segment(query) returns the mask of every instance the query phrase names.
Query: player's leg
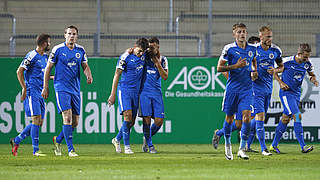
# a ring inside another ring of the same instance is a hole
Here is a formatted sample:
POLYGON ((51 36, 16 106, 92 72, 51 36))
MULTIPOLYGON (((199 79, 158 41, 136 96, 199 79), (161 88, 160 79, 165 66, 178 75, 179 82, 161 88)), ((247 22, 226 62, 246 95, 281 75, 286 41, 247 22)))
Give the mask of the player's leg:
POLYGON ((299 112, 299 108, 294 96, 286 94, 282 94, 284 93, 280 91, 280 98, 283 105, 284 110, 282 116, 282 120, 281 120, 276 128, 275 135, 274 139, 270 147, 270 151, 277 152, 275 153, 280 153, 280 151, 278 147, 278 145, 282 136, 285 131, 286 133, 287 125, 290 121, 292 119, 292 115, 298 112, 299 112))
POLYGON ((299 112, 297 113, 293 116, 294 122, 294 129, 296 137, 299 143, 301 148, 301 152, 303 153, 307 153, 312 151, 313 150, 313 146, 307 146, 304 141, 304 136, 302 124, 301 119, 301 113, 299 112))
POLYGON ((143 132, 144 136, 143 140, 143 144, 142 148, 143 152, 148 152, 148 148, 152 146, 153 146, 152 142, 150 126, 151 122, 151 116, 144 116, 143 119, 143 132))
POLYGON ((43 154, 43 153, 39 151, 39 131, 41 123, 42 122, 41 115, 36 115, 38 116, 32 116, 32 120, 31 135, 33 150, 33 155, 36 156, 45 156, 45 154, 43 154))
MULTIPOLYGON (((14 138, 12 138, 10 139, 10 143, 12 147, 12 154, 17 157, 19 145, 26 137, 30 136, 31 130, 31 128, 32 124, 28 124, 22 131, 19 135, 14 138)), ((25 112, 28 117, 31 117, 33 115, 32 104, 32 98, 29 96, 28 95, 24 101, 24 106, 25 112)))
POLYGON ((249 155, 248 157, 245 153, 245 149, 246 145, 250 132, 250 120, 251 110, 243 110, 242 113, 243 117, 242 120, 241 137, 239 150, 237 156, 243 159, 249 159, 249 155))
POLYGON ((250 122, 250 131, 249 136, 247 142, 247 147, 246 152, 258 152, 252 149, 251 148, 251 144, 253 143, 256 133, 256 122, 255 118, 252 118, 250 122))
POLYGON ((234 117, 235 112, 237 112, 237 108, 238 102, 237 104, 238 95, 239 94, 227 91, 226 90, 222 105, 222 110, 226 113, 226 117, 223 126, 224 131, 225 147, 225 156, 227 160, 233 160, 232 150, 231 141, 231 135, 232 125, 234 117))
MULTIPOLYGON (((224 134, 224 128, 220 128, 222 129, 216 129, 213 134, 212 143, 212 147, 213 145, 214 149, 217 149, 218 148, 219 142, 221 138, 224 134)), ((231 132, 235 131, 236 130, 240 130, 242 125, 241 120, 242 122, 242 113, 240 112, 241 113, 237 113, 235 118, 232 124, 231 128, 231 132)))

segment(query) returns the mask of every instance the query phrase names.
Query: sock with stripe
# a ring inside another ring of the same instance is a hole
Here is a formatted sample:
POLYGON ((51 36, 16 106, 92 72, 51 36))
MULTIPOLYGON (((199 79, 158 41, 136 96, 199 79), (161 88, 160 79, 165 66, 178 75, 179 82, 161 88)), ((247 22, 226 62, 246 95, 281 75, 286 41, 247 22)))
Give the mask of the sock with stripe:
POLYGON ((39 130, 40 126, 38 125, 32 124, 31 129, 31 135, 33 150, 33 154, 38 151, 39 151, 39 130))

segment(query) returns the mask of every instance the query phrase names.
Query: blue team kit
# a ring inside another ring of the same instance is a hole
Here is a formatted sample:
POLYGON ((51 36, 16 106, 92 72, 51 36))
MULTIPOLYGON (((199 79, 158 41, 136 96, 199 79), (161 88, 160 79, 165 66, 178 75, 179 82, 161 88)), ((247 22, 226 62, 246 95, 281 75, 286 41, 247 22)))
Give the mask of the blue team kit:
POLYGON ((53 48, 49 58, 49 63, 55 63, 55 67, 54 88, 56 93, 57 107, 59 113, 66 110, 71 108, 74 114, 79 115, 80 113, 80 69, 81 63, 86 63, 88 60, 85 51, 83 47, 75 43, 75 47, 71 50, 67 47, 65 43, 61 43, 53 48))
POLYGON ((24 101, 24 106, 26 114, 26 115, 30 117, 33 116, 41 115, 42 120, 44 117, 45 109, 45 105, 44 100, 41 95, 41 92, 43 87, 43 83, 44 71, 47 63, 48 55, 46 54, 41 55, 35 50, 33 50, 28 53, 27 54, 20 65, 20 67, 22 67, 25 69, 24 74, 25 81, 27 89, 27 95, 25 100, 24 101))

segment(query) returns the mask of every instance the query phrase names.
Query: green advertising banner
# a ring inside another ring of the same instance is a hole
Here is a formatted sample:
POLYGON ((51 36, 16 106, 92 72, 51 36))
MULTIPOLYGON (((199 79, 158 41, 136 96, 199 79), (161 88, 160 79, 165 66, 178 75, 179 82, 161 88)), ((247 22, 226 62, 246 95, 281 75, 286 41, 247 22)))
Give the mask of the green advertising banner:
MULTIPOLYGON (((165 108, 165 118, 163 127, 153 138, 154 143, 210 143, 213 131, 222 125, 224 115, 221 111, 221 104, 225 85, 225 80, 223 76, 216 72, 217 59, 199 58, 169 58, 169 78, 162 82, 165 108)), ((92 71, 94 80, 92 85, 86 84, 85 77, 81 74, 81 96, 82 100, 81 107, 82 112, 80 116, 79 125, 74 134, 74 143, 110 143, 112 138, 115 136, 122 123, 122 118, 119 114, 117 102, 114 106, 108 107, 107 102, 111 88, 117 58, 92 58, 88 60, 92 71)), ((16 77, 16 70, 21 62, 22 58, 2 58, 0 61, 1 67, 4 67, 1 73, 2 81, 4 84, 1 89, 0 106, 0 133, 1 131, 0 143, 8 143, 9 139, 17 135, 26 125, 30 123, 30 119, 25 116, 23 104, 20 100, 21 93, 21 89, 16 77)), ((57 111, 53 83, 51 80, 49 98, 46 102, 46 114, 44 122, 41 128, 40 143, 50 143, 53 136, 59 134, 62 128, 62 120, 61 116, 57 111)), ((142 118, 137 118, 136 123, 132 130, 131 137, 131 143, 142 143, 142 118)), ((26 140, 27 144, 32 141, 26 140)))
MULTIPOLYGON (((165 118, 164 123, 158 134, 153 137, 153 143, 178 143, 207 144, 211 143, 212 135, 215 129, 222 128, 225 115, 221 110, 221 105, 225 88, 226 79, 220 73, 216 72, 217 58, 168 58, 169 72, 169 77, 166 81, 162 81, 162 89, 165 107, 165 118)), ((117 133, 122 124, 122 117, 119 113, 117 101, 115 105, 110 107, 106 104, 109 96, 116 64, 118 58, 90 58, 89 63, 91 68, 94 81, 91 85, 86 84, 85 76, 81 75, 81 112, 79 121, 79 125, 74 134, 74 143, 96 144, 110 144, 111 140, 117 133)), ((30 123, 30 119, 25 116, 23 104, 20 100, 21 93, 21 89, 16 76, 16 71, 23 58, 0 58, 0 62, 2 69, 0 73, 3 84, 1 88, 0 107, 0 144, 8 143, 10 138, 15 136, 22 131, 25 126, 30 123)), ((57 111, 52 80, 49 85, 50 89, 49 97, 46 101, 46 115, 41 129, 40 138, 40 143, 52 143, 52 137, 59 134, 62 129, 62 117, 57 111)), ((142 118, 137 118, 130 137, 132 143, 142 143, 142 118)), ((320 142, 320 129, 318 125, 317 127, 306 128, 306 141, 313 142, 320 142)), ((266 128, 266 140, 271 141, 274 135, 274 125, 266 128)), ((296 140, 292 128, 288 128, 287 134, 288 138, 283 138, 289 142, 296 140)), ((233 142, 237 141, 236 134, 232 138, 233 142)), ((30 138, 27 138, 25 143, 31 143, 30 138)), ((270 120, 266 123, 274 122, 270 120)))

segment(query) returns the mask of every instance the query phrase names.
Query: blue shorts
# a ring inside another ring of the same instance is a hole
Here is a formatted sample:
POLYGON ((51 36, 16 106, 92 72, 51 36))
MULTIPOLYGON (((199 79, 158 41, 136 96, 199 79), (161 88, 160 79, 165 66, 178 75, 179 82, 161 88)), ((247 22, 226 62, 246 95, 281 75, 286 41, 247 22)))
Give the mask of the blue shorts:
POLYGON ((263 112, 267 113, 268 108, 270 103, 271 97, 271 93, 261 93, 255 92, 254 97, 254 113, 257 114, 263 112))
POLYGON ((123 116, 123 112, 127 110, 132 110, 132 117, 135 119, 139 105, 139 96, 137 92, 130 92, 126 91, 118 90, 118 102, 121 116, 122 114, 123 116))
POLYGON ((281 102, 283 106, 284 111, 283 112, 285 115, 290 116, 299 112, 299 108, 300 98, 293 94, 282 92, 284 91, 280 91, 279 95, 281 100, 281 102))
POLYGON ((72 109, 72 114, 75 115, 80 115, 80 107, 81 101, 80 94, 74 94, 67 92, 61 91, 57 91, 56 94, 56 100, 58 112, 61 113, 66 110, 71 109, 72 109))
POLYGON ((29 117, 41 115, 41 119, 44 119, 45 111, 45 104, 44 99, 40 96, 26 96, 26 99, 24 101, 24 107, 26 115, 29 117))
POLYGON ((146 116, 150 116, 154 118, 164 118, 164 107, 162 95, 160 94, 141 93, 140 97, 139 116, 145 117, 146 116))
POLYGON ((225 94, 222 105, 222 110, 228 115, 233 115, 238 112, 240 111, 241 112, 244 110, 252 110, 253 102, 253 93, 252 91, 244 92, 232 92, 226 91, 225 94))

